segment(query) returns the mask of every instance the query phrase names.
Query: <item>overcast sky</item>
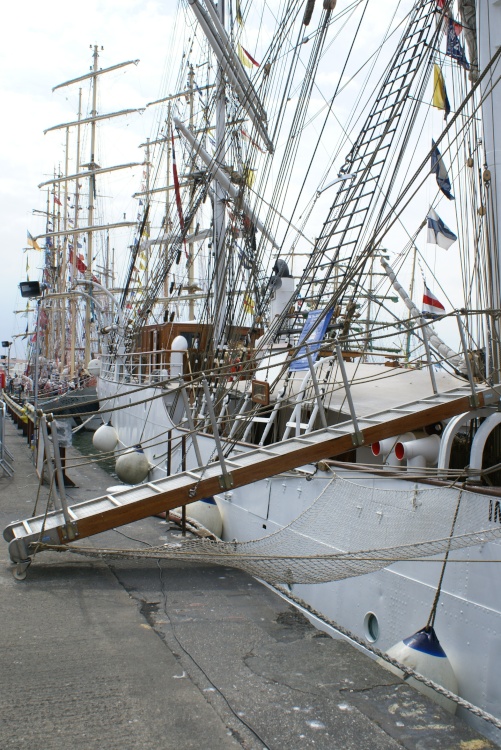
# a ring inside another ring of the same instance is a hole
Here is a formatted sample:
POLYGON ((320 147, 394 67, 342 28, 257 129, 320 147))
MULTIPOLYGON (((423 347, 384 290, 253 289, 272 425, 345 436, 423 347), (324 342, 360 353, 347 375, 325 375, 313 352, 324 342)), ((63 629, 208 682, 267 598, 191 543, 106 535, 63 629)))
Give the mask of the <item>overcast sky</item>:
MULTIPOLYGON (((65 130, 43 134, 44 129, 76 118, 78 107, 78 85, 52 92, 52 88, 58 84, 88 72, 92 62, 92 44, 101 45, 99 65, 104 68, 126 60, 140 59, 140 64, 100 77, 103 82, 100 112, 109 112, 124 108, 142 107, 158 97, 165 68, 177 0, 91 0, 77 4, 54 0, 47 3, 26 0, 4 7, 2 42, 0 48, 0 95, 2 115, 0 123, 0 158, 1 220, 0 339, 5 340, 26 329, 26 320, 13 312, 26 306, 19 296, 18 282, 26 278, 26 230, 34 236, 44 230, 43 218, 33 216, 33 209, 44 210, 46 196, 36 185, 51 178, 63 158, 65 130)), ((112 137, 103 166, 141 160, 143 155, 136 147, 150 135, 151 119, 148 112, 144 115, 133 115, 121 121, 120 129, 111 126, 112 137)), ((31 278, 38 278, 42 255, 31 252, 28 257, 31 278)), ((25 342, 20 342, 10 353, 24 355, 25 342)), ((134 191, 134 182, 122 189, 134 191)))

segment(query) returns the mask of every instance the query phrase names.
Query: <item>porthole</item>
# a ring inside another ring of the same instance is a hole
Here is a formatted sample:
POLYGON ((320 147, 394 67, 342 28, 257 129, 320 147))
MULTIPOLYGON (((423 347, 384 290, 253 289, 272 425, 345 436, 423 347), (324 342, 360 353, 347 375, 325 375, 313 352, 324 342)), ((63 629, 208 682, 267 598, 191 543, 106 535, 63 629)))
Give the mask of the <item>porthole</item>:
POLYGON ((368 612, 364 619, 364 626, 365 636, 368 641, 372 643, 376 642, 379 637, 379 624, 378 620, 376 616, 373 612, 368 612))

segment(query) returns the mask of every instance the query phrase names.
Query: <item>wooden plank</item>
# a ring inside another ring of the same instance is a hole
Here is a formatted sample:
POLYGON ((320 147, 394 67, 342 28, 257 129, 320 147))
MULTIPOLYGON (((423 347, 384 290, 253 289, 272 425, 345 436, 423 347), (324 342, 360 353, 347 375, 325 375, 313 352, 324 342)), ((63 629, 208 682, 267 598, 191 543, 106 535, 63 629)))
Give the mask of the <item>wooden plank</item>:
MULTIPOLYGON (((222 491, 219 474, 172 490, 167 490, 152 497, 147 498, 82 519, 78 523, 78 537, 82 538, 162 512, 197 501, 222 491)), ((282 455, 263 455, 263 451, 256 451, 256 461, 250 465, 234 468, 231 474, 234 489, 306 464, 345 453, 354 449, 352 434, 330 437, 326 431, 326 440, 305 445, 282 455)), ((465 396, 396 418, 383 423, 365 428, 362 432, 365 445, 433 424, 470 410, 471 406, 469 397, 465 396)), ((485 405, 484 393, 478 393, 479 406, 485 405)))

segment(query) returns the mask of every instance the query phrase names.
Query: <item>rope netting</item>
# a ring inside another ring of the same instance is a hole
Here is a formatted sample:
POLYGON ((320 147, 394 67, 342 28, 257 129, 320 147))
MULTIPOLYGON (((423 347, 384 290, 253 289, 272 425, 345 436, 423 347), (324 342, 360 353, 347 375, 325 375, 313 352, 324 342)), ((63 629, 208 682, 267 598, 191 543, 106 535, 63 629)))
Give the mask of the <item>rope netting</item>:
POLYGON ((335 476, 315 501, 299 516, 287 526, 272 534, 256 540, 224 542, 206 539, 190 540, 144 549, 127 550, 86 548, 78 545, 63 548, 76 553, 104 558, 177 559, 231 566, 241 569, 270 583, 305 584, 333 581, 373 572, 395 562, 425 558, 485 543, 501 537, 501 509, 496 499, 456 487, 425 488, 416 486, 413 490, 383 489, 361 484, 335 476))

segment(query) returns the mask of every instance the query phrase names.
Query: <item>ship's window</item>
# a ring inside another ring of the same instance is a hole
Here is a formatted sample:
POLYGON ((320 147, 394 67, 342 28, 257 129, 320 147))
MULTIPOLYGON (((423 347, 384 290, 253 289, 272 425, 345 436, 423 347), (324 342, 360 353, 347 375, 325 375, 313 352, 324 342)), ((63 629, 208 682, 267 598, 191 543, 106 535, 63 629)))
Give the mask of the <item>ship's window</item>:
POLYGON ((377 641, 379 634, 379 623, 377 618, 375 614, 369 611, 364 618, 364 626, 365 636, 368 641, 373 642, 377 641))

